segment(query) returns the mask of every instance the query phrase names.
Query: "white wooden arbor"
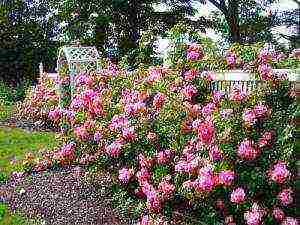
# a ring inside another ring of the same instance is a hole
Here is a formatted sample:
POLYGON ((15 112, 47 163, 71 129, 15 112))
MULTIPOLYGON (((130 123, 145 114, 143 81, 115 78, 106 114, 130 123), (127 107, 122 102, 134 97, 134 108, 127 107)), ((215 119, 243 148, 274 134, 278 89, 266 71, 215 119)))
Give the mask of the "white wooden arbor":
MULTIPOLYGON (((63 78, 67 76, 69 78, 69 82, 71 93, 70 92, 71 98, 74 93, 75 84, 76 76, 83 72, 87 72, 92 70, 94 71, 98 71, 100 67, 98 63, 99 59, 99 54, 96 47, 87 47, 81 46, 78 44, 73 45, 61 47, 58 54, 57 67, 58 75, 59 79, 63 78)), ((63 91, 60 85, 60 99, 62 99, 63 91)))

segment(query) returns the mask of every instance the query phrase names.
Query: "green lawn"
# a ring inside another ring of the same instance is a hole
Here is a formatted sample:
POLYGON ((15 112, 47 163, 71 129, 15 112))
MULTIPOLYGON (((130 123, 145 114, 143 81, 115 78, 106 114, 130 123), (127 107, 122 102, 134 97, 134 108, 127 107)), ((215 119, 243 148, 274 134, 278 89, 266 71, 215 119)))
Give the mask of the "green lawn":
POLYGON ((4 105, 0 103, 0 121, 3 121, 7 119, 11 113, 13 106, 11 105, 4 105))
POLYGON ((18 171, 22 170, 22 165, 19 161, 23 159, 24 155, 28 152, 36 153, 38 149, 49 148, 54 148, 57 144, 54 133, 46 132, 29 132, 21 129, 15 128, 0 127, 0 174, 4 174, 8 175, 13 171, 18 171), (12 160, 16 161, 16 163, 11 163, 12 160))
MULTIPOLYGON (((27 152, 32 152, 33 154, 37 154, 38 150, 44 148, 54 148, 57 144, 54 133, 46 132, 28 132, 22 129, 14 128, 0 127, 0 184, 7 179, 9 174, 13 171, 22 171, 22 165, 21 161, 27 152), (13 159, 16 163, 10 163, 13 159)), ((38 219, 29 219, 21 214, 17 213, 11 213, 8 208, 7 205, 0 203, 0 225, 29 225, 42 224, 38 219)))
POLYGON ((7 205, 0 203, 0 225, 41 225, 42 223, 43 222, 39 219, 38 218, 30 219, 20 213, 11 213, 9 210, 7 205))

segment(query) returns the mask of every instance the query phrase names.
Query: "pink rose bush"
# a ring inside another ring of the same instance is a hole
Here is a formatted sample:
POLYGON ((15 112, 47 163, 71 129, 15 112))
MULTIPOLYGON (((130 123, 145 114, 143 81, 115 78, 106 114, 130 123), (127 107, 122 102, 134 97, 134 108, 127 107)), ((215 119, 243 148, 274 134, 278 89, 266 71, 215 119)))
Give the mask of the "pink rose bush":
MULTIPOLYGON (((103 70, 91 75, 80 74, 76 80, 78 86, 68 108, 54 108, 49 115, 54 122, 64 124, 66 128, 62 133, 66 143, 46 159, 51 163, 41 163, 38 169, 43 170, 54 164, 67 165, 72 163, 87 166, 94 164, 111 171, 114 189, 119 204, 130 201, 130 209, 136 209, 135 219, 141 224, 154 224, 158 221, 170 220, 181 212, 183 217, 197 216, 197 220, 207 224, 241 224, 256 225, 282 223, 288 223, 293 215, 288 209, 292 202, 292 175, 289 159, 283 155, 281 149, 288 147, 277 139, 287 122, 282 119, 275 118, 278 108, 267 92, 263 95, 256 93, 245 93, 241 87, 235 87, 227 97, 221 92, 214 92, 209 89, 210 78, 199 75, 204 72, 192 66, 195 61, 200 61, 205 57, 201 44, 191 44, 185 50, 188 63, 175 68, 153 67, 136 70, 130 74, 110 63, 103 70)), ((234 56, 228 56, 228 62, 234 66, 234 56)), ((262 59, 267 58, 261 53, 262 59)))
POLYGON ((40 121, 47 125, 53 125, 57 123, 60 118, 61 113, 58 109, 54 110, 58 105, 59 97, 58 92, 56 89, 56 81, 51 78, 44 72, 38 80, 38 84, 27 91, 25 99, 19 104, 17 106, 13 113, 19 120, 26 120, 35 122, 40 121))

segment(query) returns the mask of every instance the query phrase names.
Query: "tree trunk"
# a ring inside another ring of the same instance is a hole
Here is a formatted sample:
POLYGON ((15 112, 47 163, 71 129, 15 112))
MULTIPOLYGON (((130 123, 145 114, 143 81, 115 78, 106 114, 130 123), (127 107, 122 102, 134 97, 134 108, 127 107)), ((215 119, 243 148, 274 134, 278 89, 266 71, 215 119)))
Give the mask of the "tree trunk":
POLYGON ((241 41, 239 22, 239 5, 238 0, 230 0, 228 4, 227 16, 226 14, 225 17, 228 24, 230 33, 230 41, 233 43, 238 42, 236 43, 241 43, 242 39, 241 41))
POLYGON ((131 1, 129 1, 128 20, 129 30, 129 38, 131 42, 132 48, 136 48, 139 37, 139 27, 138 14, 138 10, 139 6, 137 1, 133 0, 131 1))

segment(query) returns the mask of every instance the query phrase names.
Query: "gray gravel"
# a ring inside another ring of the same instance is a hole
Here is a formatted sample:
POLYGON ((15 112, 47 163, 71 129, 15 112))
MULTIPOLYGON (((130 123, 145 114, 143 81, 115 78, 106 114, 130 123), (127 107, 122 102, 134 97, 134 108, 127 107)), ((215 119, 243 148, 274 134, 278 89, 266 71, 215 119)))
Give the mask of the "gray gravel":
POLYGON ((111 225, 115 224, 122 225, 130 224, 118 218, 111 207, 110 197, 108 193, 105 189, 108 185, 111 177, 107 174, 100 174, 92 178, 83 171, 80 177, 75 171, 74 167, 60 171, 47 171, 9 181, 7 184, 0 186, 0 200, 8 203, 13 211, 20 210, 30 217, 38 216, 48 225, 111 225))

